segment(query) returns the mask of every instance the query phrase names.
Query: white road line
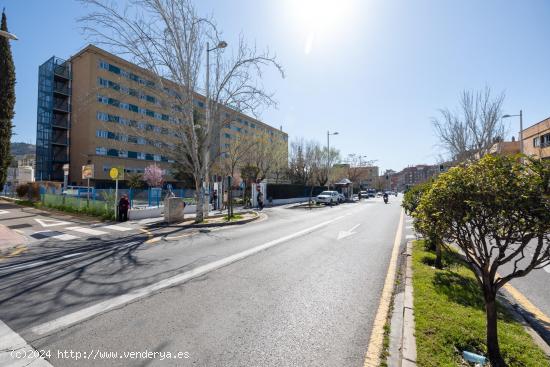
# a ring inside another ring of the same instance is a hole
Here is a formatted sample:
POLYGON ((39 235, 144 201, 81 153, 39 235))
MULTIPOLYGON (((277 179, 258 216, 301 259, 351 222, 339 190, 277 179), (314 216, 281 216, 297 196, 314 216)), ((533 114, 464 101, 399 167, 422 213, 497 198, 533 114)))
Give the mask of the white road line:
POLYGON ((413 235, 407 235, 404 237, 408 240, 413 240, 417 238, 413 235))
POLYGON ((547 273, 550 273, 550 265, 547 265, 547 266, 543 268, 547 273))
POLYGON ((33 267, 35 267, 46 263, 46 261, 39 261, 35 262, 23 265, 16 265, 8 266, 0 268, 1 271, 3 271, 7 269, 11 271, 33 267))
POLYGON ((5 214, 9 214, 9 211, 5 210, 0 210, 0 215, 5 214))
POLYGON ((63 255, 62 258, 68 258, 76 256, 83 254, 84 253, 71 253, 73 254, 63 255))
POLYGON ((59 235, 53 236, 50 238, 65 241, 71 240, 79 238, 80 237, 69 234, 63 234, 59 235))
POLYGON ((108 226, 101 227, 101 228, 114 230, 117 231, 128 231, 133 229, 128 227, 117 225, 110 225, 108 226))
POLYGON ((55 226, 72 224, 74 223, 64 221, 49 219, 43 219, 35 218, 34 220, 38 223, 43 227, 51 227, 55 226))
POLYGON ((39 353, 28 344, 20 335, 15 332, 0 320, 0 366, 13 366, 11 367, 24 366, 51 367, 53 366, 41 357, 37 358, 39 353), (12 356, 12 351, 17 351, 19 358, 12 356))
POLYGON ((411 225, 404 227, 409 230, 413 229, 415 227, 411 225))
POLYGON ((81 227, 75 226, 77 227, 66 227, 65 230, 69 230, 83 233, 91 235, 101 235, 106 234, 109 232, 101 231, 89 228, 81 227))
POLYGON ((81 322, 94 316, 124 305, 128 303, 147 296, 155 292, 192 279, 253 255, 269 248, 311 232, 343 218, 345 216, 340 216, 335 218, 297 232, 249 249, 241 252, 196 268, 159 282, 131 292, 96 304, 37 326, 31 328, 32 332, 38 335, 44 335, 65 327, 81 322))

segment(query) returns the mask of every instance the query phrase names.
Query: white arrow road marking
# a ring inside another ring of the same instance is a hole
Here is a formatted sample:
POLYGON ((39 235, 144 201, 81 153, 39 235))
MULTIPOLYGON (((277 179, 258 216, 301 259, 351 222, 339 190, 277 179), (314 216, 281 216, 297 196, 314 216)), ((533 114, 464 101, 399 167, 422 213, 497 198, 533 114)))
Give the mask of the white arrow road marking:
POLYGON ((0 215, 3 214, 7 214, 10 212, 5 210, 0 210, 0 215))
POLYGON ((42 227, 51 227, 55 226, 71 224, 70 222, 62 221, 58 220, 46 219, 41 219, 35 218, 34 220, 39 223, 42 227))
POLYGON ((337 240, 339 240, 350 236, 356 233, 357 232, 353 232, 356 228, 360 226, 360 224, 357 224, 348 231, 340 231, 338 235, 337 240))
POLYGON ((0 320, 0 366, 26 366, 30 365, 38 367, 51 367, 53 366, 40 356, 40 354, 29 345, 20 335, 15 332, 0 320), (24 356, 24 358, 10 355, 12 351, 17 351, 19 356, 24 356))
POLYGON ((546 265, 548 266, 544 267, 544 270, 549 273, 550 273, 550 265, 546 265))
POLYGON ((404 237, 408 240, 412 240, 417 238, 413 235, 406 235, 406 237, 404 237))

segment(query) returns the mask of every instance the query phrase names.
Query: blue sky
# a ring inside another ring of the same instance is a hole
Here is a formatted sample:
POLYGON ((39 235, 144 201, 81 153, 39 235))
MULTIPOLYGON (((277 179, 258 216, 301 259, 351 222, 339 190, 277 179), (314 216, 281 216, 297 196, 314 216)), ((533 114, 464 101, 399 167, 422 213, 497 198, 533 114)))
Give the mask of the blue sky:
MULTIPOLYGON (((325 143, 327 130, 340 132, 331 141, 331 145, 341 150, 342 154, 357 153, 377 160, 382 169, 401 169, 407 165, 436 162, 440 152, 430 121, 440 107, 456 107, 459 95, 463 89, 480 89, 487 85, 506 94, 504 113, 516 113, 523 108, 526 127, 550 115, 550 1, 464 0, 380 0, 376 1, 356 0, 234 0, 230 1, 196 0, 200 13, 213 14, 229 45, 228 52, 240 33, 260 48, 267 47, 276 53, 287 74, 283 80, 274 73, 267 73, 263 82, 267 89, 274 92, 279 103, 278 109, 263 111, 262 120, 287 131, 291 138, 304 137, 325 143)), ((88 43, 75 20, 88 11, 74 0, 0 0, 0 6, 6 7, 9 29, 21 39, 12 43, 17 75, 17 96, 14 141, 35 142, 38 65, 53 55, 66 59, 88 43)), ((508 120, 510 135, 517 135, 518 121, 508 120)))

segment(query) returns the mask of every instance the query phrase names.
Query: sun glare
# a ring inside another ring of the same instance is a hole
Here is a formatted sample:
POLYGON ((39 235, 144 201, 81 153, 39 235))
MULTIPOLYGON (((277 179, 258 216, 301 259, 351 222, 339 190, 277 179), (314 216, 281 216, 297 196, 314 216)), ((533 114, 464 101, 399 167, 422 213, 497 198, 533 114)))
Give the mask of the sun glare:
POLYGON ((338 32, 340 26, 350 18, 352 14, 354 0, 342 0, 338 1, 330 0, 286 0, 286 4, 287 10, 296 27, 304 36, 304 53, 309 54, 313 48, 316 41, 321 37, 333 35, 338 32))

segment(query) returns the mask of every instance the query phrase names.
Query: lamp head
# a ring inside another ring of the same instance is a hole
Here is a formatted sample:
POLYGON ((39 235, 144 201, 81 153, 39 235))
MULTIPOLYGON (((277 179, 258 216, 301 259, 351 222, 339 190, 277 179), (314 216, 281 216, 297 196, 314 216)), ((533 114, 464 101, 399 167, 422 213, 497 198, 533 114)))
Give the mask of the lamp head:
POLYGON ((507 114, 506 114, 501 117, 503 118, 508 118, 512 116, 508 114, 507 114))
POLYGON ((220 41, 218 44, 217 48, 224 49, 222 48, 226 48, 228 44, 226 44, 228 43, 224 41, 220 41))

